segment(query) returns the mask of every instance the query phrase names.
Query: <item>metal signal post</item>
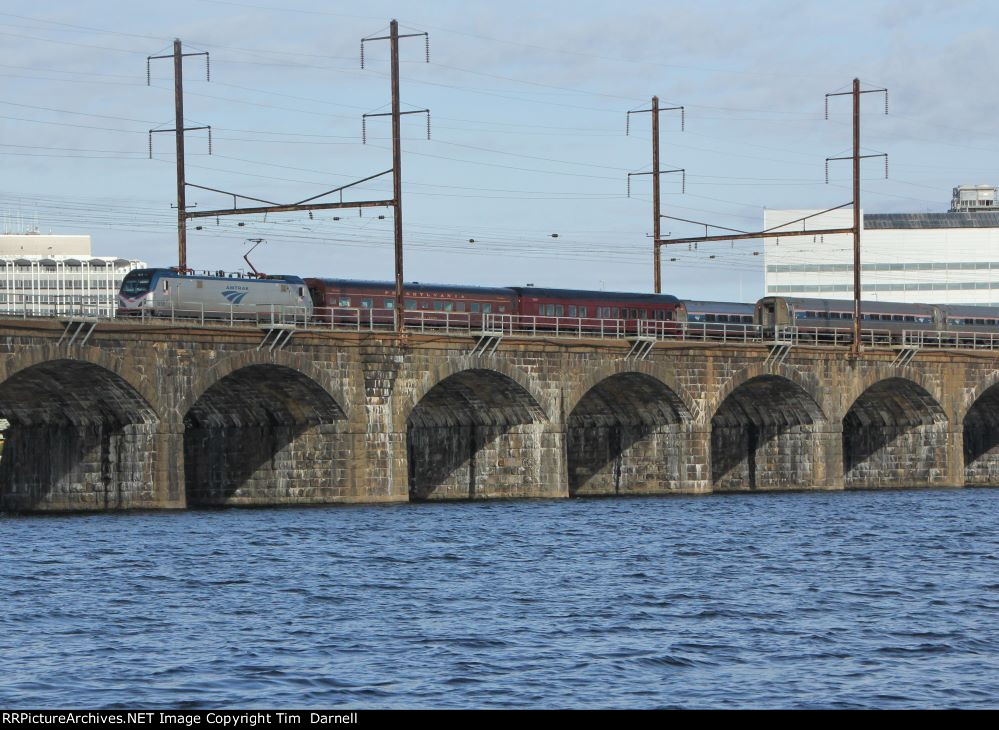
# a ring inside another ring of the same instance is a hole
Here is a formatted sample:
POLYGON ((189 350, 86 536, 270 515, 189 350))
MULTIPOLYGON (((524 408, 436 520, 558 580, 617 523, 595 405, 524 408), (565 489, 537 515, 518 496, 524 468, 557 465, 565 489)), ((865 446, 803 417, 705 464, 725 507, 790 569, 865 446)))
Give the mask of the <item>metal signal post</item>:
MULTIPOLYGON (((173 53, 168 55, 151 56, 147 57, 147 85, 150 85, 150 60, 172 58, 174 69, 175 124, 174 130, 150 130, 150 137, 155 132, 175 132, 177 183, 178 245, 178 269, 183 272, 187 270, 186 232, 186 196, 184 135, 186 131, 209 129, 209 153, 211 149, 210 127, 205 126, 185 128, 183 108, 183 58, 191 56, 206 56, 206 79, 210 80, 209 52, 183 53, 180 39, 174 39, 173 44, 173 53)), ((152 155, 152 147, 150 138, 150 158, 152 155)))
POLYGON ((680 172, 684 174, 683 188, 685 189, 685 170, 680 169, 672 170, 660 170, 659 112, 680 110, 681 114, 681 132, 685 126, 684 110, 683 106, 660 109, 658 96, 652 96, 651 109, 637 110, 627 112, 626 136, 630 131, 630 115, 634 113, 651 113, 652 147, 652 171, 648 173, 629 173, 629 180, 632 175, 652 174, 653 179, 653 209, 654 289, 655 293, 661 293, 661 275, 660 252, 658 243, 661 237, 661 201, 660 174, 680 172))
MULTIPOLYGON (((405 328, 404 316, 403 229, 402 207, 401 146, 401 106, 399 86, 399 40, 403 38, 423 36, 426 40, 426 59, 429 64, 429 37, 426 32, 400 35, 397 20, 393 19, 390 23, 389 36, 369 37, 361 40, 361 67, 364 68, 364 42, 389 39, 390 45, 392 141, 392 154, 394 226, 395 280, 394 315, 397 332, 403 332, 405 328)), ((406 113, 426 113, 428 117, 428 139, 429 137, 429 109, 406 113)), ((365 116, 382 116, 371 114, 365 116)))
POLYGON ((853 155, 846 157, 826 158, 826 180, 828 184, 828 161, 850 159, 852 163, 853 191, 853 296, 854 304, 853 327, 853 341, 851 347, 851 355, 855 357, 859 356, 860 348, 861 313, 861 253, 860 246, 862 226, 860 196, 860 160, 873 157, 885 157, 885 178, 888 174, 887 154, 860 155, 860 95, 864 93, 885 93, 885 114, 888 114, 887 89, 877 89, 861 91, 859 78, 854 78, 852 85, 852 91, 826 94, 826 116, 828 120, 828 101, 830 97, 848 95, 852 96, 853 155))

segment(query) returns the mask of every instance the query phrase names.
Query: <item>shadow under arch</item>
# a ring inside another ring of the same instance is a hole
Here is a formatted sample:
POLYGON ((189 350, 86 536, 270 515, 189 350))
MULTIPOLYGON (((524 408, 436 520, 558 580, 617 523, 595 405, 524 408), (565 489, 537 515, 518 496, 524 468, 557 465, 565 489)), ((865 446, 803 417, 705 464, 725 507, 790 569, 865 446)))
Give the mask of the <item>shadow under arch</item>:
POLYGON ((184 415, 185 488, 189 505, 211 505, 303 503, 333 501, 347 489, 350 445, 345 434, 347 422, 343 408, 319 383, 294 368, 275 364, 253 364, 235 369, 204 390, 184 415))
POLYGON ((711 479, 715 491, 731 491, 789 489, 810 487, 817 485, 816 462, 817 434, 825 427, 826 417, 813 397, 799 384, 782 375, 764 374, 751 377, 732 388, 711 417, 711 479))
POLYGON ((963 444, 965 484, 969 486, 999 486, 999 382, 984 389, 972 403, 963 420, 963 444))
POLYGON ((846 488, 941 486, 947 481, 947 441, 948 419, 942 407, 924 387, 904 377, 888 377, 871 384, 854 402, 842 420, 842 443, 844 482, 846 488))
POLYGON ((153 505, 155 440, 160 419, 151 405, 124 377, 108 368, 83 360, 60 358, 31 364, 16 371, 0 383, 0 417, 9 422, 0 464, 0 509, 13 511, 122 509, 153 505))
POLYGON ((546 432, 547 419, 544 410, 532 394, 510 377, 495 370, 477 367, 456 372, 439 381, 427 391, 411 410, 406 421, 409 495, 413 501, 432 499, 471 499, 488 497, 536 496, 540 490, 551 489, 549 469, 545 468, 546 457, 553 446, 545 442, 551 437, 546 432))
POLYGON ((677 433, 677 427, 690 419, 690 412, 678 395, 662 381, 641 372, 621 372, 605 378, 591 387, 578 401, 568 417, 566 425, 566 446, 569 494, 575 496, 590 494, 655 493, 677 489, 681 480, 682 440, 677 433))

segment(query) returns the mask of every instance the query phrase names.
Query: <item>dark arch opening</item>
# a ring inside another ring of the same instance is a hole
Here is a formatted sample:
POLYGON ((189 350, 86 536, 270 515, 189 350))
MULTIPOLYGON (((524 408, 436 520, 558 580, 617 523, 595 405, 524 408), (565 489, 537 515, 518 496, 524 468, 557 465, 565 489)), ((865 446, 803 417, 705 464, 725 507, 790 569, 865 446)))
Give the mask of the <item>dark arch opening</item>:
POLYGON ((712 482, 715 491, 732 491, 799 488, 814 486, 817 480, 815 452, 817 427, 826 422, 823 413, 812 397, 800 386, 785 377, 766 375, 753 378, 740 385, 722 402, 711 421, 711 462, 712 482))
POLYGON ((0 385, 0 417, 9 421, 0 462, 0 508, 8 511, 123 509, 154 504, 153 458, 158 418, 148 403, 120 376, 98 365, 67 359, 45 362, 17 372, 0 385))
POLYGON ((875 383, 857 398, 843 419, 843 447, 844 485, 848 488, 943 485, 946 481, 947 419, 940 405, 926 390, 912 381, 902 378, 889 378, 875 383))
POLYGON ((187 501, 189 505, 299 504, 334 501, 347 490, 350 445, 345 436, 346 420, 343 409, 318 383, 294 369, 275 365, 251 365, 231 373, 207 389, 185 416, 184 452, 187 501))
POLYGON ((690 414, 677 394, 658 379, 639 373, 622 373, 607 378, 590 389, 579 401, 568 418, 566 440, 569 492, 571 496, 589 494, 653 493, 677 489, 681 480, 682 440, 678 437, 677 428, 690 414))
POLYGON ((965 482, 968 485, 987 486, 999 485, 999 383, 987 389, 975 402, 969 410, 963 421, 965 482))
POLYGON ((554 489, 554 485, 545 483, 550 474, 545 465, 558 450, 555 444, 546 443, 544 411, 530 393, 511 378, 493 370, 471 369, 454 374, 434 386, 413 409, 407 420, 407 448, 409 493, 412 500, 443 499, 469 499, 489 497, 538 496, 541 491, 554 489))

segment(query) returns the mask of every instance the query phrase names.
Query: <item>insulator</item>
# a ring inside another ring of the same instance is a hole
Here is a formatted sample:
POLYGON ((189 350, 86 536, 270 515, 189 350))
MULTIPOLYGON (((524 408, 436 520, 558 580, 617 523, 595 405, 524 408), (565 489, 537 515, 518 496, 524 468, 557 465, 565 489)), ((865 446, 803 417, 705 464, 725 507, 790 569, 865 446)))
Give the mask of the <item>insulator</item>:
POLYGON ((696 241, 694 244, 694 249, 695 251, 698 250, 698 244, 696 241))
POLYGON ((151 59, 147 58, 147 86, 151 86, 151 77, 150 60, 151 59))
POLYGON ((208 130, 208 154, 212 156, 212 135, 211 128, 209 125, 208 130))
POLYGON ((360 67, 362 70, 365 68, 364 45, 363 39, 360 44, 360 67))
POLYGON ((681 131, 685 131, 685 111, 684 107, 680 107, 681 115, 681 131))
POLYGON ((888 165, 888 157, 889 156, 885 155, 885 179, 887 180, 889 176, 888 165))
POLYGON ((829 167, 828 162, 829 162, 828 158, 825 162, 825 183, 828 184, 829 182, 829 167))
POLYGON ((314 220, 314 218, 313 211, 309 210, 308 212, 309 218, 310 220, 314 220))
POLYGON ((627 197, 630 198, 631 192, 631 177, 630 173, 627 177, 627 197))
POLYGON ((362 144, 366 144, 366 117, 362 116, 362 144))
POLYGON ((888 115, 888 93, 887 88, 884 92, 885 96, 885 115, 888 115))
POLYGON ((206 53, 206 82, 210 82, 210 57, 208 53, 206 53))
POLYGON ((150 132, 148 136, 149 159, 152 159, 152 133, 150 132))
POLYGON ((829 116, 829 98, 828 93, 825 97, 825 119, 828 120, 829 116))
POLYGON ((685 195, 685 170, 682 171, 681 193, 685 195))
POLYGON ((430 113, 428 110, 426 119, 427 133, 427 139, 430 140, 431 138, 431 124, 430 113))
POLYGON ((426 63, 430 63, 429 39, 429 35, 428 32, 425 36, 425 53, 426 63))
POLYGON ((629 111, 626 115, 626 136, 630 136, 630 113, 629 111))

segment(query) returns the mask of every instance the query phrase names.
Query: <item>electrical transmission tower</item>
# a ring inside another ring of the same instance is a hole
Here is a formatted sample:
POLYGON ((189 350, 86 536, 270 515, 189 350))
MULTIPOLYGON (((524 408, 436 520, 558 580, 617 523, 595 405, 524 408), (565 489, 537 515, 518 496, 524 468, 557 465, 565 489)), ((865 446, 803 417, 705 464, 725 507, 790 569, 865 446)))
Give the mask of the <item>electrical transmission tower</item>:
POLYGON ((860 79, 854 79, 852 91, 826 94, 826 115, 828 119, 828 99, 833 96, 849 95, 853 97, 853 155, 825 159, 826 180, 828 184, 828 162, 835 160, 853 160, 853 201, 760 231, 753 232, 741 231, 698 221, 690 221, 663 215, 667 218, 733 232, 725 234, 655 240, 657 251, 660 246, 768 238, 781 238, 795 236, 818 236, 849 233, 853 235, 854 273, 853 294, 854 311, 853 316, 853 333, 850 353, 851 357, 859 357, 861 341, 861 319, 860 242, 862 227, 860 208, 860 160, 871 157, 885 157, 885 174, 887 179, 887 154, 860 155, 860 95, 867 93, 885 93, 885 114, 888 114, 887 99, 887 90, 882 88, 860 91, 860 79), (849 227, 805 230, 804 222, 829 212, 852 206, 853 211, 853 224, 849 227), (778 230, 797 223, 803 223, 802 230, 778 230))
MULTIPOLYGON (((150 80, 150 60, 172 58, 174 64, 175 129, 150 129, 150 158, 152 154, 152 134, 158 132, 174 132, 176 136, 177 168, 178 262, 177 271, 184 274, 192 272, 187 263, 186 225, 188 220, 200 218, 216 218, 224 216, 352 208, 393 207, 395 214, 396 291, 394 310, 396 330, 401 333, 404 329, 404 313, 402 258, 401 150, 400 115, 414 112, 401 112, 399 108, 399 77, 398 38, 420 35, 427 37, 427 59, 429 63, 429 40, 426 33, 399 35, 397 21, 391 20, 390 35, 383 37, 391 41, 392 128, 393 142, 393 166, 389 169, 292 203, 281 203, 187 182, 185 173, 184 132, 199 129, 209 129, 209 152, 211 152, 211 131, 209 126, 183 127, 183 57, 203 55, 208 59, 207 52, 183 53, 181 40, 174 40, 173 54, 147 57, 147 84, 150 80), (392 199, 344 201, 344 191, 389 174, 393 174, 393 195, 392 199), (232 197, 232 207, 213 210, 189 210, 186 201, 186 188, 193 188, 232 197), (329 203, 321 200, 337 194, 338 200, 329 203), (240 201, 261 204, 254 206, 241 205, 240 201)), ((364 42, 383 38, 367 38, 362 40, 362 68, 364 42)), ((429 110, 421 110, 428 114, 428 137, 429 133, 429 110)))

